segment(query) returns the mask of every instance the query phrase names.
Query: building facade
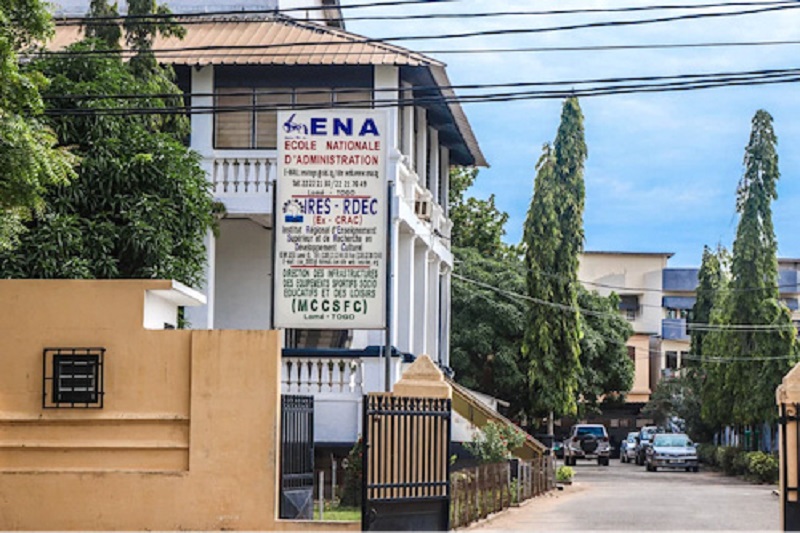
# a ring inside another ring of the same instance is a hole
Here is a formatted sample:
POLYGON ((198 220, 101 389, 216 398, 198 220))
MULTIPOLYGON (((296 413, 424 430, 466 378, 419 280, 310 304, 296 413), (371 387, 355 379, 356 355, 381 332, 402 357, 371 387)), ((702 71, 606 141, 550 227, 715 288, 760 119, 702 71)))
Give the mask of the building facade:
MULTIPOLYGON (((362 394, 386 389, 386 368, 381 357, 385 346, 392 345, 389 385, 398 379, 404 363, 424 353, 442 368, 449 367, 450 299, 453 258, 450 249, 451 224, 448 214, 449 169, 453 165, 486 165, 464 112, 454 98, 444 64, 426 56, 344 31, 338 3, 325 0, 241 1, 229 10, 250 10, 241 14, 214 15, 222 6, 207 2, 180 0, 169 3, 176 13, 211 13, 187 24, 185 39, 159 38, 153 44, 158 60, 175 68, 177 82, 192 105, 190 147, 199 154, 214 196, 225 207, 218 234, 207 234, 205 282, 199 289, 207 303, 185 310, 192 329, 271 329, 273 324, 273 269, 274 215, 273 198, 279 150, 277 110, 349 108, 382 109, 388 117, 388 180, 393 183, 390 216, 391 338, 382 330, 285 330, 282 377, 285 392, 314 394, 317 398, 316 436, 321 443, 352 445, 361 429, 360 405, 362 394)), ((57 49, 82 37, 77 27, 61 26, 51 47, 57 49)), ((89 1, 68 0, 66 14, 84 13, 89 1)))
MULTIPOLYGON (((635 334, 628 341, 628 350, 635 363, 636 372, 634 386, 628 396, 628 403, 648 402, 650 394, 660 379, 677 375, 687 359, 692 358, 690 328, 691 312, 696 300, 699 268, 672 268, 667 265, 672 253, 653 253, 590 251, 582 254, 578 278, 588 290, 595 290, 604 295, 614 292, 620 296, 620 312, 632 325, 635 334)), ((797 307, 800 296, 800 260, 787 258, 778 259, 779 269, 778 284, 781 301, 792 311, 795 324, 800 328, 800 312, 797 307)))

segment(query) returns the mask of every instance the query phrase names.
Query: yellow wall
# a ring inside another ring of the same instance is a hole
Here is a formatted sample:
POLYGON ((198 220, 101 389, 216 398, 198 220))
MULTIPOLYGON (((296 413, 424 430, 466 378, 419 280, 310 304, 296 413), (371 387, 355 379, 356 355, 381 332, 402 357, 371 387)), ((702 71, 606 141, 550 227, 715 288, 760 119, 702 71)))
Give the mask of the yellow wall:
MULTIPOLYGON (((145 330, 142 326, 145 289, 169 289, 170 281, 80 281, 0 280, 0 355, 3 371, 0 375, 0 530, 149 529, 333 529, 335 525, 276 521, 278 452, 280 339, 276 331, 231 331, 145 330), (45 347, 89 347, 105 347, 104 376, 105 399, 103 409, 42 409, 42 352, 45 347)), ((338 529, 354 529, 354 524, 344 524, 338 529)))

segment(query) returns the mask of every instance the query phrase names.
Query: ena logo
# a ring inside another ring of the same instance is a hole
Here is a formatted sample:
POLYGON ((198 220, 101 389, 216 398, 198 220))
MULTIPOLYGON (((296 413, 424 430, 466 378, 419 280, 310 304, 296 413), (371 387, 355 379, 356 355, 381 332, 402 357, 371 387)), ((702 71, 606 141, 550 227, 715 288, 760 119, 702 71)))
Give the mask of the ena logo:
POLYGON ((380 136, 379 130, 373 119, 368 117, 356 123, 353 117, 344 118, 312 117, 309 121, 309 125, 295 123, 294 120, 297 114, 292 114, 283 126, 286 133, 291 133, 295 132, 315 136, 333 135, 334 136, 380 136))

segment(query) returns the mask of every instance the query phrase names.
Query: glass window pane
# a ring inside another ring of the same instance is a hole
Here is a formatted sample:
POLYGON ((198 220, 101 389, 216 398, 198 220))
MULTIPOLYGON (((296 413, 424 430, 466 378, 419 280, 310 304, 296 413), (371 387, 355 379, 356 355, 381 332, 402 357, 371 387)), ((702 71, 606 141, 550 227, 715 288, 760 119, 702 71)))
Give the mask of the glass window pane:
POLYGON ((256 104, 259 108, 266 107, 271 109, 259 110, 256 113, 256 147, 263 149, 275 149, 277 145, 277 110, 271 108, 275 106, 288 108, 291 104, 291 89, 275 89, 274 91, 266 92, 260 92, 256 94, 256 104))
POLYGON ((337 89, 334 95, 336 103, 347 107, 370 108, 372 107, 372 92, 368 90, 354 89, 337 89))
POLYGON ((332 94, 329 89, 319 88, 317 89, 301 89, 296 91, 295 98, 296 106, 298 109, 321 108, 330 108, 332 104, 332 94))
MULTIPOLYGON (((228 111, 218 112, 215 116, 215 147, 220 148, 252 148, 252 137, 253 115, 252 110, 243 110, 241 111, 228 111)), ((220 108, 252 108, 252 95, 242 94, 250 90, 239 88, 222 88, 217 90, 216 101, 216 106, 220 108)))

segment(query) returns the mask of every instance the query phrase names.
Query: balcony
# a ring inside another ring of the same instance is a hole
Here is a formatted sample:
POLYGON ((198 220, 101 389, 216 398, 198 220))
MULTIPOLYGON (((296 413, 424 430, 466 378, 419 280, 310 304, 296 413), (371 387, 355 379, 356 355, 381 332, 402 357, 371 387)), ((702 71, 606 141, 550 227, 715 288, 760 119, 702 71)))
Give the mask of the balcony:
POLYGON ((690 337, 687 332, 687 323, 685 319, 672 319, 668 318, 662 320, 662 339, 665 340, 690 341, 690 337))
POLYGON ((791 269, 780 269, 778 275, 779 292, 783 295, 794 294, 800 293, 800 274, 797 270, 791 269))
POLYGON ((251 150, 227 150, 218 152, 217 156, 206 160, 207 170, 212 187, 213 196, 224 203, 229 214, 249 214, 262 215, 272 213, 272 199, 271 182, 275 179, 276 161, 273 151, 255 152, 251 150))
POLYGON ((698 286, 698 277, 699 269, 695 268, 668 268, 663 270, 662 275, 662 287, 664 291, 681 292, 694 292, 698 286))

